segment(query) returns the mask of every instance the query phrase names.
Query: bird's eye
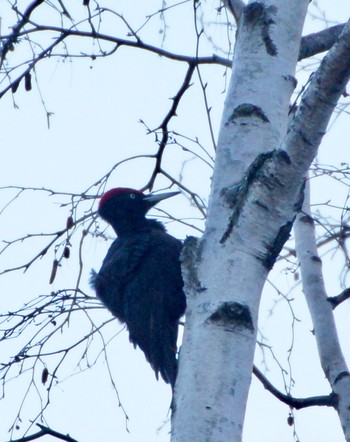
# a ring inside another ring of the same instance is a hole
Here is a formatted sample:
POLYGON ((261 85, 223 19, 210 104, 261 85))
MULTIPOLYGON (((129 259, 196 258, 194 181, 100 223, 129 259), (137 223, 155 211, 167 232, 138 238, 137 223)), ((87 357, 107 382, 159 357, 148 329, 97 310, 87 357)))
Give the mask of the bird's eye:
POLYGON ((132 193, 131 195, 130 193, 130 198, 133 199, 137 198, 136 197, 136 195, 132 193))

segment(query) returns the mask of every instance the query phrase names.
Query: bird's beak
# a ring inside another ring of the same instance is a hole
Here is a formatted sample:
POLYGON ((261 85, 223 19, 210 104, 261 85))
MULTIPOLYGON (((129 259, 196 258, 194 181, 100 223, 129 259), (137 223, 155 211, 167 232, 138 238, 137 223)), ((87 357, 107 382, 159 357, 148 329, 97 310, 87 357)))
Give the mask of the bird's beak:
POLYGON ((145 195, 144 200, 145 200, 151 204, 153 206, 157 204, 159 202, 163 200, 179 194, 182 193, 178 191, 176 192, 170 192, 159 194, 153 194, 145 195))

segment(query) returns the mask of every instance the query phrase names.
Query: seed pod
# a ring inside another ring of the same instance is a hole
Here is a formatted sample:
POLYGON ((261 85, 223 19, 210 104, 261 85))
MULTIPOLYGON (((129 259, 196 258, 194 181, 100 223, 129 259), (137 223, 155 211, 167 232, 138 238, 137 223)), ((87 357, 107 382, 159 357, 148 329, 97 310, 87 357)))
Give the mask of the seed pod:
POLYGON ((17 90, 19 86, 20 82, 18 79, 17 82, 16 80, 13 84, 12 82, 11 89, 11 90, 13 94, 16 93, 17 90))
POLYGON ((70 256, 70 249, 67 245, 64 249, 63 254, 64 258, 68 259, 70 256))
POLYGON ((287 419, 287 422, 289 426, 292 426, 294 423, 294 417, 291 415, 289 415, 287 419))
POLYGON ((27 91, 31 91, 32 87, 31 79, 31 75, 29 72, 25 74, 25 90, 27 91))
POLYGON ((72 228, 74 224, 73 217, 71 216, 70 215, 67 219, 66 224, 66 228, 68 229, 72 228))
POLYGON ((53 262, 52 269, 50 277, 49 284, 52 284, 54 282, 57 272, 57 270, 59 263, 57 259, 56 258, 53 262))
POLYGON ((48 379, 48 377, 49 373, 47 368, 45 367, 42 372, 41 381, 43 385, 45 385, 48 379))

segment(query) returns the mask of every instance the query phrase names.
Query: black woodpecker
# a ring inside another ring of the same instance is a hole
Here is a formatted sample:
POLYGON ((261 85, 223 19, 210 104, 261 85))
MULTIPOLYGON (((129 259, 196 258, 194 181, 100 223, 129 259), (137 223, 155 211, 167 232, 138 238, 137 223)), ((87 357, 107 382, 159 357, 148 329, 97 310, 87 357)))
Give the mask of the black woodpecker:
POLYGON ((99 272, 93 272, 91 282, 100 300, 120 322, 125 323, 129 332, 129 338, 134 347, 139 346, 158 377, 159 372, 165 382, 170 384, 174 389, 177 371, 177 340, 179 319, 184 314, 186 306, 180 263, 181 241, 168 234, 163 224, 156 220, 146 218, 147 211, 162 200, 178 194, 179 192, 146 195, 139 191, 128 188, 115 188, 102 195, 97 213, 114 228, 117 238, 110 247, 99 272))

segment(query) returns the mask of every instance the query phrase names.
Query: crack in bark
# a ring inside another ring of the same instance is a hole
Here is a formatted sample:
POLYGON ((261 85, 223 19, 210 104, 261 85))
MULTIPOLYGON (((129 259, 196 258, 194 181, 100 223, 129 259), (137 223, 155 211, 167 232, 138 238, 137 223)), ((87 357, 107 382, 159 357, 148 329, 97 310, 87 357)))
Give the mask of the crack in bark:
MULTIPOLYGON (((247 196, 252 185, 258 181, 262 184, 271 189, 272 189, 276 182, 279 186, 283 186, 283 183, 275 176, 267 176, 266 171, 264 166, 268 161, 273 160, 282 161, 287 164, 291 163, 290 159, 286 151, 278 150, 273 150, 271 151, 259 154, 249 167, 241 181, 232 187, 226 187, 221 190, 221 195, 229 206, 233 211, 230 217, 228 225, 220 241, 221 244, 224 244, 230 235, 233 229, 237 224, 244 206, 247 200, 247 196)), ((261 206, 266 210, 268 210, 267 206, 263 203, 256 200, 255 204, 261 206)))
POLYGON ((272 244, 266 245, 267 252, 263 258, 257 258, 262 260, 264 266, 267 270, 271 270, 285 243, 288 239, 294 222, 295 217, 294 215, 293 220, 287 222, 282 226, 280 227, 279 231, 272 244))
MULTIPOLYGON (((280 149, 259 154, 248 169, 242 180, 237 184, 229 188, 222 188, 221 195, 225 200, 229 207, 233 209, 228 225, 220 240, 220 244, 224 244, 231 234, 235 226, 237 225, 243 210, 244 206, 248 200, 248 195, 253 184, 266 187, 272 193, 277 186, 281 188, 285 187, 285 182, 269 167, 271 163, 278 171, 282 164, 287 165, 291 165, 291 160, 286 151, 280 149)), ((288 240, 296 215, 301 209, 304 197, 305 181, 301 187, 298 199, 293 206, 294 216, 281 225, 277 234, 274 239, 265 244, 265 253, 257 257, 263 264, 267 270, 271 270, 285 243, 288 240)), ((268 213, 269 207, 264 200, 255 199, 251 202, 268 213)))

